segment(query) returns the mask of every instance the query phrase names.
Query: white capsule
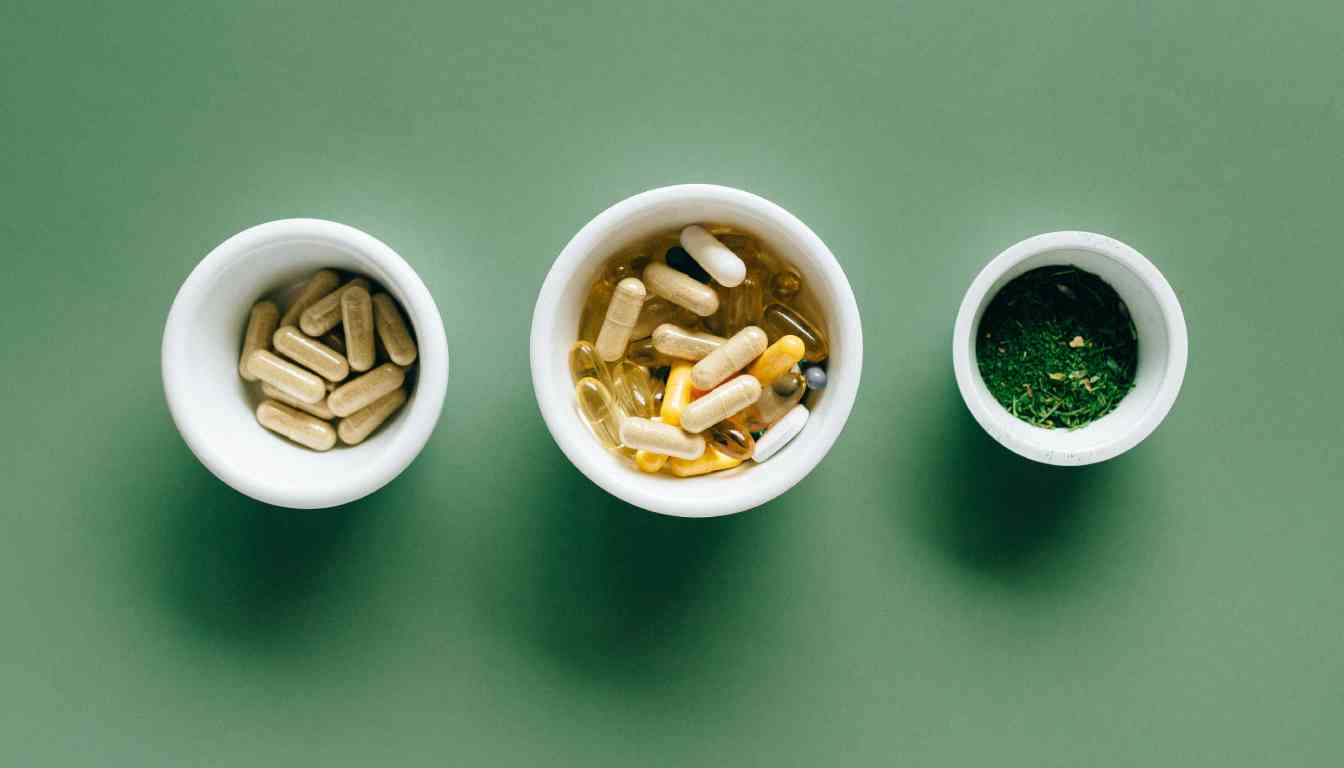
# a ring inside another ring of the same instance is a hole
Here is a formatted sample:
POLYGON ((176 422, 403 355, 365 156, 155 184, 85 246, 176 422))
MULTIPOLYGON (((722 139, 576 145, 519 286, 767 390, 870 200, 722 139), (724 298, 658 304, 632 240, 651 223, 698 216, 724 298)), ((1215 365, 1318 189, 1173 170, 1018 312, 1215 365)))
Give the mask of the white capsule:
POLYGON ((701 360, 724 343, 726 339, 712 334, 690 330, 671 323, 665 323, 655 328, 652 334, 652 344, 657 351, 669 356, 692 361, 701 360))
POLYGON ((765 432, 756 442, 752 458, 756 462, 763 462, 770 458, 801 432, 811 414, 804 405, 797 405, 765 432))
POLYGON ((765 350, 768 344, 767 335, 757 326, 747 326, 696 363, 692 370, 692 382, 695 388, 703 391, 713 388, 737 371, 741 370, 758 358, 765 350))
POLYGON ((673 303, 690 310, 700 317, 707 317, 714 314, 719 308, 719 298, 714 289, 661 262, 649 263, 643 273, 643 280, 649 290, 673 303))
POLYGON ((713 277, 715 281, 726 287, 736 287, 744 281, 746 274, 746 266, 743 260, 729 249, 725 245, 699 225, 692 225, 684 228, 680 235, 680 243, 690 256, 713 277))
POLYGON ((705 452, 705 440, 701 436, 687 434, 675 426, 638 417, 627 417, 622 421, 619 431, 621 443, 628 447, 668 456, 690 460, 698 458, 705 452))
POLYGON ((733 379, 687 405, 681 413, 681 427, 688 432, 698 433, 717 423, 737 414, 755 403, 761 397, 762 387, 755 377, 744 374, 733 379))
POLYGON ((647 295, 644 284, 638 279, 633 277, 622 279, 617 285, 609 303, 605 317, 594 346, 600 359, 606 362, 612 362, 620 359, 624 354, 629 342, 631 331, 634 326, 647 295))

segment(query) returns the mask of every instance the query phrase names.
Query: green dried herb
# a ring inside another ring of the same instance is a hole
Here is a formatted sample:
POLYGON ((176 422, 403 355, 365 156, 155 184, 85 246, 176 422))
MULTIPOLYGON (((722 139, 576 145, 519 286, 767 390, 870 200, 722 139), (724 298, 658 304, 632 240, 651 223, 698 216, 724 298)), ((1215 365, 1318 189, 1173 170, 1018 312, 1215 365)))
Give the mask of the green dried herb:
POLYGON ((1137 334, 1127 309, 1115 290, 1097 276, 1073 267, 1055 266, 1032 270, 1011 281, 996 295, 984 313, 977 334, 977 355, 980 372, 991 394, 1013 414, 1036 426, 1079 428, 1109 413, 1133 387, 1137 360, 1137 334))

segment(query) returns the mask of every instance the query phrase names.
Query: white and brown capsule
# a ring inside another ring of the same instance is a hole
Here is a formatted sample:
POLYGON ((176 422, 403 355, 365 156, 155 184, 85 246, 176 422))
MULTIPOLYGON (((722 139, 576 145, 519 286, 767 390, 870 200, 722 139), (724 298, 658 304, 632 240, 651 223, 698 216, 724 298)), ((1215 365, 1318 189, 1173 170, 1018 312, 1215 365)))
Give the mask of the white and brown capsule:
POLYGON ((687 405, 681 413, 681 427, 690 433, 698 433, 721 421, 729 418, 751 406, 761 397, 762 389, 760 383, 755 377, 744 374, 733 379, 687 405))
POLYGON ((624 355, 631 333, 647 295, 644 284, 638 279, 633 277, 623 279, 616 285, 595 344, 598 355, 603 361, 610 362, 620 359, 624 355))

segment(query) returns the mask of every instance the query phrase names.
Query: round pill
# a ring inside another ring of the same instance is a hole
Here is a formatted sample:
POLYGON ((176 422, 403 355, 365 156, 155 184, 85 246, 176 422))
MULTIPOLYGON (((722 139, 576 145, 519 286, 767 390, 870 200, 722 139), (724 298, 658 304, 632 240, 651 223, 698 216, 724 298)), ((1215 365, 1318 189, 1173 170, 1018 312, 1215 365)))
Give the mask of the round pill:
POLYGON ((806 369, 804 376, 807 386, 812 389, 817 390, 821 390, 825 388, 827 383, 827 377, 825 369, 815 366, 806 369))

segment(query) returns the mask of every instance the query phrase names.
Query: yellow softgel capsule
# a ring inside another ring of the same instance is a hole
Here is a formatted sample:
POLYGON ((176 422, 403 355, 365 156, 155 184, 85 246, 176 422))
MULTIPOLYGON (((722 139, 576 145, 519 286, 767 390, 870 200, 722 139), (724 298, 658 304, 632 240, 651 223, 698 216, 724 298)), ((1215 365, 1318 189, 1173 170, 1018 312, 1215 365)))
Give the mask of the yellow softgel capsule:
POLYGON ((647 369, 628 360, 622 360, 611 367, 610 388, 613 396, 624 415, 651 418, 655 415, 655 411, 652 381, 647 369))
POLYGON ((268 398, 305 412, 318 418, 328 421, 336 417, 325 404, 325 398, 315 403, 306 403, 285 393, 269 384, 263 383, 261 388, 264 396, 268 398))
POLYGON ((350 445, 358 445, 406 403, 407 397, 405 389, 400 387, 342 419, 337 426, 337 432, 341 442, 350 445))
POLYGON ((695 331, 670 323, 666 323, 658 326, 652 333, 652 344, 657 351, 669 356, 686 360, 699 361, 727 341, 723 337, 708 333, 695 331))
POLYGON ((639 417, 627 417, 620 423, 619 436, 621 444, 635 449, 657 453, 675 458, 690 459, 698 458, 704 453, 706 444, 704 438, 698 435, 689 435, 678 427, 639 417))
POLYGON ((328 293, 303 311, 299 318, 298 326, 307 335, 317 337, 330 331, 342 322, 341 298, 346 291, 357 286, 369 289, 371 283, 365 278, 359 277, 328 293))
POLYGON ((324 269, 316 273, 300 290, 298 295, 285 312, 278 325, 291 325, 298 326, 301 315, 313 304, 332 291, 338 286, 340 278, 334 270, 324 269))
POLYGON ((791 334, 797 336, 804 342, 805 349, 804 359, 814 363, 824 361, 828 355, 828 340, 818 326, 793 307, 778 303, 767 306, 762 315, 761 326, 772 341, 791 334))
POLYGON ((349 366, 345 357, 340 353, 317 340, 310 338, 293 326, 283 326, 273 334, 273 346, 279 353, 330 381, 341 381, 349 375, 349 366))
POLYGON ((742 459, 736 459, 710 447, 699 458, 691 460, 672 458, 667 461, 667 466, 671 473, 679 477, 690 477, 703 475, 736 467, 742 463, 742 459))
POLYGON ((360 372, 369 370, 375 364, 375 352, 371 297, 363 286, 355 286, 343 292, 341 296, 342 322, 346 345, 346 355, 351 369, 360 372))
POLYGON ((391 361, 402 367, 411 365, 417 357, 418 349, 402 314, 395 301, 389 294, 380 292, 372 296, 374 322, 378 338, 391 361))
POLYGON ((646 301, 631 334, 631 340, 647 338, 662 324, 669 323, 690 327, 700 323, 699 316, 687 309, 658 296, 654 296, 646 301))
POLYGON ((672 365, 665 385, 660 412, 661 422, 672 425, 680 425, 682 413, 691 400, 693 386, 691 380, 692 365, 688 363, 679 363, 672 365))
POLYGON ((740 415, 720 422, 710 427, 704 434, 707 444, 722 453, 736 459, 744 461, 753 455, 756 444, 740 415))
POLYGON ((327 390, 323 381, 319 376, 292 363, 267 350, 256 350, 249 357, 248 368, 255 378, 303 402, 310 403, 318 403, 326 394, 327 390))
POLYGON ((708 317, 719 309, 719 298, 714 289, 661 262, 654 262, 645 267, 643 274, 644 282, 649 290, 675 304, 690 310, 700 317, 708 317))
POLYGON ((337 388, 327 396, 327 406, 336 416, 344 418, 365 407, 403 385, 405 378, 404 370, 392 363, 385 363, 377 367, 337 388))
POLYGON ((639 470, 646 473, 653 474, 659 473, 669 459, 668 456, 647 451, 641 450, 637 450, 634 456, 634 463, 639 470))
POLYGON ((621 447, 619 432, 620 415, 612 396, 606 385, 594 378, 588 377, 576 383, 575 391, 577 404, 585 424, 601 444, 607 449, 616 450, 621 447))
POLYGON ((572 379, 575 383, 582 378, 593 377, 605 383, 610 381, 609 369, 606 363, 599 358, 593 345, 590 341, 580 339, 571 346, 568 358, 572 379))
POLYGON ((753 376, 764 386, 768 386, 802 360, 805 350, 804 342, 797 336, 790 334, 782 337, 769 346, 751 366, 746 372, 753 376))
POLYGON ((598 280, 592 287, 581 311, 578 332, 578 339, 595 342, 597 338, 604 320, 607 307, 610 302, 614 288, 598 280))
POLYGON ((690 433, 699 433, 716 423, 732 417, 757 402, 762 394, 762 388, 759 381, 751 375, 741 375, 723 384, 686 406, 681 414, 681 427, 690 433))
POLYGON ((278 325, 280 314, 275 303, 268 301, 262 301, 255 304, 250 311, 239 362, 239 373, 244 380, 251 381, 257 380, 248 369, 248 359, 253 351, 267 348, 278 325))
POLYGON ((601 360, 612 362, 623 357, 630 338, 631 330, 635 324, 647 294, 644 284, 638 278, 626 278, 617 284, 596 341, 595 347, 601 360))
POLYGON ((335 429, 327 422, 272 400, 265 400, 257 408, 255 413, 258 422, 264 427, 308 448, 318 451, 326 451, 333 447, 337 437, 335 429))
POLYGON ((747 326, 694 365, 692 372, 692 381, 696 389, 704 391, 712 389, 732 375, 750 364, 765 351, 768 343, 766 333, 758 327, 747 326))

